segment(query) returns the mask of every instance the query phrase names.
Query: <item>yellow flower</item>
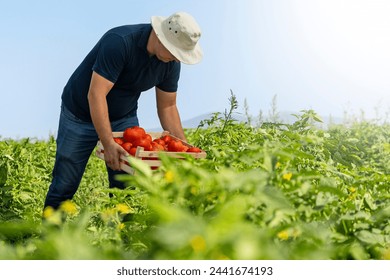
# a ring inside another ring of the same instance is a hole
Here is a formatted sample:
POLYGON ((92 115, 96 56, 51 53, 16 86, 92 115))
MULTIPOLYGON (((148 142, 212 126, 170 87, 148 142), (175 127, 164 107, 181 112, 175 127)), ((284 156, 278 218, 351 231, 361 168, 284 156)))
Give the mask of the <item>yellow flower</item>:
POLYGON ((128 205, 121 203, 117 205, 116 208, 119 213, 125 214, 132 213, 132 207, 131 209, 128 205))
POLYGON ((280 162, 277 162, 275 165, 275 169, 277 169, 281 166, 280 162))
POLYGON ((119 230, 123 230, 125 228, 125 224, 124 223, 120 223, 119 225, 118 223, 118 228, 119 230))
POLYGON ((61 204, 60 209, 67 214, 69 214, 73 215, 77 213, 77 209, 75 204, 71 201, 70 200, 66 200, 61 204))
POLYGON ((195 252, 201 252, 205 251, 206 247, 206 243, 203 237, 199 235, 195 235, 190 241, 191 246, 195 252))
POLYGON ((288 181, 290 181, 292 177, 293 174, 291 172, 283 174, 282 178, 283 176, 283 180, 284 179, 288 181))
POLYGON ((172 183, 174 180, 174 175, 172 171, 168 170, 165 174, 165 178, 168 183, 172 183))
POLYGON ((63 215, 62 214, 60 211, 56 211, 55 209, 50 206, 47 206, 43 211, 42 218, 43 216, 44 221, 50 224, 57 225, 61 225, 64 221, 62 218, 63 215))
POLYGON ((49 206, 45 208, 43 212, 43 218, 46 219, 47 219, 53 216, 55 212, 55 210, 50 206, 49 206))
POLYGON ((277 235, 277 237, 281 240, 288 240, 289 236, 289 234, 287 230, 284 230, 280 231, 277 235))

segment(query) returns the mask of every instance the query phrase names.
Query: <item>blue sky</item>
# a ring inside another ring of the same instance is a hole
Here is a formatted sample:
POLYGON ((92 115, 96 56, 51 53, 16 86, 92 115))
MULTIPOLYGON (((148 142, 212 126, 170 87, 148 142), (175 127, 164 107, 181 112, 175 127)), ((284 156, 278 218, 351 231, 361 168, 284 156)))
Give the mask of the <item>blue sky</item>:
MULTIPOLYGON (((0 138, 16 138, 30 137, 45 138, 56 133, 62 89, 73 71, 105 31, 115 26, 149 21, 152 15, 168 16, 176 11, 187 11, 195 17, 204 32, 200 41, 205 54, 203 61, 196 65, 183 65, 178 94, 178 107, 183 121, 205 113, 222 111, 227 107, 231 88, 237 97, 242 111, 245 98, 252 114, 257 115, 261 110, 266 114, 270 109, 272 98, 276 95, 278 111, 297 111, 312 109, 325 116, 343 116, 344 111, 359 115, 362 109, 368 117, 375 117, 376 113, 385 116, 390 109, 390 4, 387 0, 285 0, 195 1, 183 0, 105 1, 95 0, 39 1, 16 0, 0 2, 0 62, 1 99, 0 106, 0 138)), ((141 126, 148 128, 159 127, 159 122, 156 114, 154 90, 142 93, 139 105, 139 117, 141 126)))

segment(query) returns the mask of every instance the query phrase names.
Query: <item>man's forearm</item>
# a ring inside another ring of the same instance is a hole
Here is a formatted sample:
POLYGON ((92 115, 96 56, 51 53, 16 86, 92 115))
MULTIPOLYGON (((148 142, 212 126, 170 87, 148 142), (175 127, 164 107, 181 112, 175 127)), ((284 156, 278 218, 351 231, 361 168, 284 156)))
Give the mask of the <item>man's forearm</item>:
POLYGON ((120 155, 127 155, 127 152, 119 145, 114 140, 112 134, 112 130, 110 122, 107 101, 106 97, 112 88, 114 84, 98 74, 93 72, 90 86, 88 94, 88 100, 92 121, 97 133, 104 148, 104 158, 107 166, 114 170, 121 170, 120 159, 120 155))
POLYGON ((107 102, 106 97, 109 92, 113 86, 113 83, 109 81, 95 72, 92 72, 91 82, 88 94, 88 99, 89 105, 92 121, 99 137, 103 145, 112 144, 113 139, 112 136, 112 132, 109 118, 107 102))
POLYGON ((179 113, 176 106, 171 106, 165 108, 158 111, 158 113, 160 120, 161 125, 164 130, 168 131, 173 135, 185 141, 186 141, 186 137, 185 137, 180 118, 179 113))
POLYGON ((103 146, 109 144, 112 140, 112 131, 109 119, 108 113, 108 109, 106 100, 105 96, 99 96, 92 93, 88 94, 88 99, 91 115, 92 121, 99 137, 103 145, 103 146))

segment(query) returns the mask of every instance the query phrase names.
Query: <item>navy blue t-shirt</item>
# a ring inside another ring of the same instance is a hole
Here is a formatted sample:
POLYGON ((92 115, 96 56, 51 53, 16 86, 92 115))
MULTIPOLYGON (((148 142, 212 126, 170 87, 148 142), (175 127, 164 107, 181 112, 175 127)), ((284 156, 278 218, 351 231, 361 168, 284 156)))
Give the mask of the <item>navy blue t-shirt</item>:
POLYGON ((89 53, 72 75, 64 88, 62 96, 62 100, 65 106, 77 117, 85 121, 91 121, 89 106, 87 97, 93 70, 94 71, 115 84, 107 96, 107 101, 109 113, 110 121, 115 121, 127 115, 136 115, 138 104, 138 99, 141 93, 155 86, 166 92, 176 92, 178 87, 178 82, 180 74, 180 63, 174 61, 166 63, 158 60, 156 56, 150 56, 146 48, 149 36, 152 29, 151 24, 141 24, 137 25, 129 25, 117 27, 110 30, 104 35, 89 53))

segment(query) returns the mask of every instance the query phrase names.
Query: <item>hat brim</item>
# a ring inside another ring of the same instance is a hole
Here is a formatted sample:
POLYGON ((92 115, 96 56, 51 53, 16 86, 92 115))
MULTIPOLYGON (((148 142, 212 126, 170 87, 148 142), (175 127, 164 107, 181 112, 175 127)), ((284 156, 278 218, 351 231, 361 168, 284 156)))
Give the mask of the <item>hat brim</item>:
POLYGON ((199 63, 202 59, 203 55, 203 52, 198 42, 195 46, 193 50, 186 50, 178 48, 171 43, 167 40, 162 29, 162 22, 167 18, 160 16, 152 16, 151 19, 151 24, 155 33, 160 41, 169 52, 173 55, 181 62, 188 64, 195 64, 199 63))

